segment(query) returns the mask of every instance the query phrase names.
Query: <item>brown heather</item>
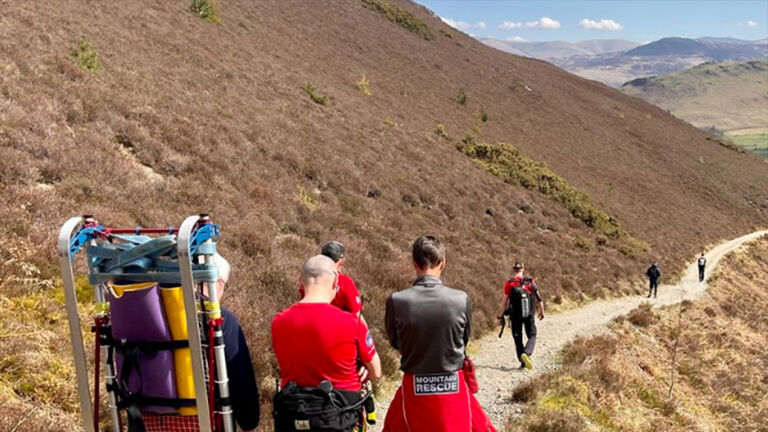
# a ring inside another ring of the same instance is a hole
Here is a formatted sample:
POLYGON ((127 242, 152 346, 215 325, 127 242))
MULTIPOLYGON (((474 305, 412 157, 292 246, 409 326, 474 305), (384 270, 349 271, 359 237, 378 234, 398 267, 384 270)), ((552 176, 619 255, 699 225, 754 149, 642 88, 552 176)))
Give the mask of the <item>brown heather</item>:
POLYGON ((749 231, 766 220, 768 171, 760 159, 723 148, 692 127, 654 107, 602 85, 572 76, 544 62, 500 53, 448 27, 427 10, 406 1, 223 1, 217 11, 221 24, 214 25, 189 12, 190 1, 135 2, 62 0, 53 5, 38 1, 3 3, 0 45, 0 233, 0 302, 15 311, 0 318, 0 360, 0 396, 2 429, 72 431, 75 427, 73 377, 52 248, 59 225, 69 216, 91 212, 107 225, 176 225, 189 213, 209 211, 224 229, 220 247, 236 269, 224 303, 239 315, 252 349, 255 369, 265 385, 275 373, 268 330, 273 314, 296 300, 295 277, 299 264, 325 241, 336 238, 349 246, 348 273, 357 281, 366 299, 366 311, 388 374, 397 369, 396 354, 385 345, 382 322, 385 297, 410 283, 409 246, 414 237, 431 232, 443 238, 448 246, 447 284, 467 290, 473 299, 477 333, 494 324, 501 284, 513 259, 522 258, 547 297, 564 303, 638 292, 643 286, 641 274, 652 256, 670 273, 705 245, 749 231), (469 134, 486 143, 509 143, 533 160, 541 162, 648 248, 636 247, 630 251, 571 216, 562 204, 536 191, 503 182, 456 149, 456 139, 469 134), (99 72, 91 73, 76 65, 71 52, 82 38, 98 56, 99 72), (333 98, 325 107, 312 101, 302 89, 308 82, 333 98), (39 372, 45 392, 21 381, 39 372), (370 80, 370 97, 353 85, 364 75, 370 80), (426 38, 411 31, 423 27, 445 36, 426 38), (465 105, 457 104, 457 89, 465 89, 465 105))

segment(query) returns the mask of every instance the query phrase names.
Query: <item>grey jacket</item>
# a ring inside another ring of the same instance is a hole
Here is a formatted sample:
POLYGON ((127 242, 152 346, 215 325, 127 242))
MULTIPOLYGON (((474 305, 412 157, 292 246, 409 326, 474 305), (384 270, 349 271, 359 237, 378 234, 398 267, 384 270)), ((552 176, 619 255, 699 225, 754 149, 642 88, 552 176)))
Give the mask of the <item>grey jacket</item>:
POLYGON ((401 352, 401 371, 413 374, 424 374, 454 372, 462 367, 465 354, 465 347, 469 340, 471 331, 471 301, 468 295, 463 291, 444 286, 439 278, 427 275, 416 280, 411 288, 390 294, 386 304, 385 323, 388 338, 391 346, 401 352))

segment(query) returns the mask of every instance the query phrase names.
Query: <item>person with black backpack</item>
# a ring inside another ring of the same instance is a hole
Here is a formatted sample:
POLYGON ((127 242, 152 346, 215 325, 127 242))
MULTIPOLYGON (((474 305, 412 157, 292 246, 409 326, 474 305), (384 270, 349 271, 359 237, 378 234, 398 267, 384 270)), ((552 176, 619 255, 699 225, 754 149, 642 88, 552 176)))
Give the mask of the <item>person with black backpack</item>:
POLYGON ((705 277, 705 269, 707 260, 703 251, 698 261, 699 278, 699 282, 703 281, 705 277))
POLYGON ((521 261, 515 261, 513 268, 515 274, 504 284, 504 291, 505 295, 502 308, 502 315, 498 317, 502 325, 502 333, 506 318, 504 317, 509 316, 510 326, 516 348, 517 357, 520 362, 520 369, 533 369, 531 357, 535 347, 537 331, 535 321, 537 312, 539 320, 544 320, 544 303, 541 297, 537 286, 533 278, 524 276, 524 267, 521 261), (523 327, 525 330, 527 341, 523 344, 523 327))
POLYGON ((653 261, 650 267, 647 269, 646 274, 649 279, 649 292, 647 297, 650 298, 652 293, 654 298, 656 298, 660 279, 662 274, 657 262, 653 261))

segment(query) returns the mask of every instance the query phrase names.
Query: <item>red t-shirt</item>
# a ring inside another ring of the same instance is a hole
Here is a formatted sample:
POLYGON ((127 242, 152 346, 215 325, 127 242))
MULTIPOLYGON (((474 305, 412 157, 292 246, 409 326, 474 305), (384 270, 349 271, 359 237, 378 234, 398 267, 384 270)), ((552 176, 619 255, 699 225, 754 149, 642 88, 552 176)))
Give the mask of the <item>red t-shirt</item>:
MULTIPOLYGON (((345 311, 356 314, 362 311, 362 301, 358 290, 353 280, 348 276, 340 273, 338 282, 339 284, 339 289, 331 304, 345 311)), ((300 299, 304 297, 305 294, 303 288, 299 288, 300 299)))
POLYGON ((373 338, 365 323, 355 315, 325 303, 297 303, 275 316, 272 323, 272 339, 273 347, 280 369, 283 386, 289 381, 295 381, 299 387, 313 387, 318 385, 320 381, 329 380, 335 388, 346 390, 359 390, 361 385, 357 371, 357 362, 358 358, 364 363, 370 362, 376 353, 373 338))

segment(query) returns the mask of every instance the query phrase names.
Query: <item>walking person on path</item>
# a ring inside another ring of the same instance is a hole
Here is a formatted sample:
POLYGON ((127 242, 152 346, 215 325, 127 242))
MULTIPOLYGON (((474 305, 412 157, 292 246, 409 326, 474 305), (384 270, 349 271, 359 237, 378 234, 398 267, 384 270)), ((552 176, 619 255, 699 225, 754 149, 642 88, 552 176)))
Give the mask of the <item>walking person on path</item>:
POLYGON ((647 297, 650 298, 652 293, 654 298, 658 297, 657 296, 657 291, 659 283, 660 278, 662 274, 657 262, 653 261, 650 267, 647 269, 646 274, 649 279, 649 293, 647 297))
POLYGON ((703 252, 698 260, 699 280, 701 283, 704 279, 705 273, 705 269, 707 260, 703 252))
POLYGON ((502 315, 498 318, 503 321, 508 314, 510 318, 510 326, 516 349, 517 358, 520 363, 520 369, 533 369, 531 357, 535 348, 537 331, 535 322, 536 318, 535 310, 540 320, 544 320, 544 303, 539 293, 538 287, 532 277, 524 277, 524 266, 522 262, 516 260, 513 267, 515 274, 504 285, 504 296, 502 315), (523 327, 525 331, 527 341, 523 344, 523 327))

